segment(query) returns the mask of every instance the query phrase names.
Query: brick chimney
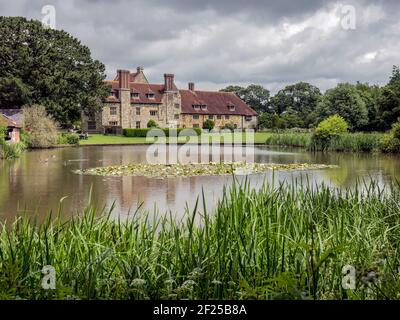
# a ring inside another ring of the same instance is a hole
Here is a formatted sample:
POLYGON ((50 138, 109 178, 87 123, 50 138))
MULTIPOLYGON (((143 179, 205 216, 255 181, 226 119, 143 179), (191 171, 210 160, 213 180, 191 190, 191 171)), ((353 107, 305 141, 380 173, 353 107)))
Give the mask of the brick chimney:
POLYGON ((117 73, 118 73, 119 83, 119 88, 122 89, 129 89, 130 71, 128 70, 118 70, 117 73))
POLYGON ((164 90, 167 91, 174 91, 174 74, 164 74, 164 90))
POLYGON ((143 72, 144 69, 143 66, 138 66, 137 68, 137 72, 138 74, 143 72))
POLYGON ((195 89, 195 84, 193 82, 189 82, 188 84, 188 88, 190 91, 194 91, 195 89))

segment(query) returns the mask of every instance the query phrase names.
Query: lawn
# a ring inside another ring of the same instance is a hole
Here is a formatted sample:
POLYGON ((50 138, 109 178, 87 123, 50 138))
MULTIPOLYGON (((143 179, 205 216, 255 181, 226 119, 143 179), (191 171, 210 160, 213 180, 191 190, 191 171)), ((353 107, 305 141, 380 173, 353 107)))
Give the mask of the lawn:
MULTIPOLYGON (((128 137, 117 135, 110 135, 94 134, 89 136, 88 140, 84 140, 80 141, 79 145, 121 145, 150 144, 155 141, 151 139, 147 141, 145 137, 128 137)), ((256 132, 254 139, 254 143, 259 144, 264 144, 271 133, 260 132, 256 132)), ((178 143, 185 143, 189 137, 181 137, 178 139, 178 143)), ((198 143, 198 138, 196 137, 190 137, 190 142, 198 143)), ((231 137, 224 141, 232 142, 231 137)), ((245 143, 245 137, 243 133, 243 140, 245 143)), ((166 141, 170 140, 166 137, 166 141)))

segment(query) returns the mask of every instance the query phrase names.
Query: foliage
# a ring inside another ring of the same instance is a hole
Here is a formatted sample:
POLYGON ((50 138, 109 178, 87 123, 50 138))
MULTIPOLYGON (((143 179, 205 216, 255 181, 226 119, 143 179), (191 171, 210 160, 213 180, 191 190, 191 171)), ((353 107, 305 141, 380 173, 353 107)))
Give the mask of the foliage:
POLYGON ((252 84, 245 88, 238 86, 229 86, 219 91, 228 92, 233 92, 237 95, 247 104, 254 110, 258 113, 266 112, 270 112, 269 104, 270 94, 269 90, 260 85, 252 84))
POLYGON ((333 140, 337 139, 340 135, 346 133, 348 129, 348 125, 346 121, 342 117, 338 115, 333 115, 322 121, 315 130, 315 132, 312 136, 311 141, 311 148, 317 150, 321 150, 323 151, 328 149, 333 140))
POLYGON ((150 119, 147 124, 147 128, 157 128, 158 126, 156 122, 154 121, 156 120, 150 119))
POLYGON ((237 125, 233 123, 227 123, 220 129, 227 129, 231 131, 235 131, 233 130, 237 129, 237 125))
POLYGON ((103 83, 105 76, 105 68, 103 64, 91 58, 90 50, 76 39, 64 31, 43 27, 41 21, 28 20, 22 17, 0 17, 0 72, 0 104, 4 107, 18 107, 37 104, 44 105, 49 114, 61 124, 67 126, 80 119, 82 110, 89 113, 100 109, 99 100, 107 95, 109 90, 103 83))
POLYGON ((18 158, 21 154, 26 149, 26 145, 25 144, 21 142, 15 143, 10 143, 3 140, 0 140, 0 158, 3 159, 9 159, 18 158))
MULTIPOLYGON (((186 136, 195 135, 199 136, 201 133, 201 129, 197 128, 183 129, 185 128, 180 128, 176 129, 156 129, 160 131, 160 136, 164 133, 165 137, 169 137, 172 132, 175 132, 175 135, 182 136, 186 136)), ((126 128, 122 130, 125 137, 147 137, 148 132, 152 130, 156 133, 155 129, 151 129, 150 128, 146 129, 126 128)))
POLYGON ((380 94, 378 98, 378 114, 379 128, 382 130, 386 130, 391 128, 392 124, 396 122, 399 117, 400 119, 400 81, 396 81, 391 84, 389 84, 381 89, 380 94))
POLYGON ((286 122, 286 127, 308 127, 314 123, 314 113, 318 102, 321 97, 321 92, 317 87, 305 82, 300 82, 295 84, 286 86, 286 87, 278 92, 271 100, 271 107, 273 111, 280 115, 281 115, 290 110, 290 113, 293 118, 296 114, 296 125, 292 124, 290 118, 286 122))
POLYGON ((209 119, 205 120, 207 121, 204 121, 202 128, 208 130, 212 131, 210 130, 214 129, 215 125, 215 122, 209 119))
POLYGON ((355 86, 347 83, 341 83, 343 84, 338 84, 336 88, 328 90, 326 92, 320 101, 317 106, 317 114, 319 121, 336 114, 344 118, 349 125, 349 128, 353 131, 363 128, 364 126, 368 124, 368 112, 365 101, 363 99, 360 93, 355 86))
POLYGON ((383 136, 380 142, 380 148, 382 152, 389 153, 400 153, 400 121, 396 122, 398 123, 393 124, 391 131, 383 136))
POLYGON ((34 148, 46 148, 54 146, 58 143, 58 134, 55 122, 49 115, 48 117, 46 110, 44 106, 36 105, 31 106, 23 107, 23 111, 24 119, 25 129, 28 134, 29 138, 29 147, 34 148))
POLYGON ((290 108, 283 112, 283 113, 280 118, 281 123, 280 123, 279 127, 282 128, 300 128, 305 127, 305 125, 303 119, 301 118, 300 117, 299 113, 290 108))
POLYGON ((73 145, 77 145, 79 142, 79 135, 75 133, 63 133, 58 136, 58 144, 63 145, 68 144, 73 145))
POLYGON ((266 184, 257 190, 251 189, 246 183, 224 190, 215 212, 207 211, 205 198, 181 219, 176 219, 171 215, 134 214, 128 219, 114 219, 113 209, 103 212, 90 203, 81 215, 74 215, 68 222, 61 219, 61 212, 39 224, 25 215, 0 230, 0 296, 4 299, 197 299, 203 300, 238 299, 398 299, 400 257, 398 253, 400 233, 400 213, 396 204, 400 202, 400 190, 396 184, 382 191, 374 182, 366 185, 366 191, 361 192, 361 186, 351 189, 337 189, 326 186, 312 186, 303 182, 295 186, 284 183, 277 186, 266 184), (40 269, 45 265, 54 266, 56 273, 56 290, 43 290, 39 284, 43 276, 40 269), (353 265, 356 271, 355 290, 347 290, 342 287, 343 276, 342 271, 344 265, 353 265))

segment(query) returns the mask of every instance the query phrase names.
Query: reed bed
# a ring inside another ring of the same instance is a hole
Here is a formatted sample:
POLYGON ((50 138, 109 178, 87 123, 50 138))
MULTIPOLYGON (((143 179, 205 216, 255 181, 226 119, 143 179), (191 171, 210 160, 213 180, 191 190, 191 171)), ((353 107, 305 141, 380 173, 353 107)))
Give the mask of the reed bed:
POLYGON ((400 298, 399 268, 400 264, 400 188, 397 183, 382 189, 374 182, 361 184, 355 189, 333 189, 323 185, 313 187, 306 181, 296 181, 295 184, 281 183, 278 187, 265 183, 261 190, 252 190, 247 182, 226 189, 214 212, 208 212, 203 195, 183 220, 177 221, 172 214, 156 215, 135 213, 127 220, 114 220, 109 212, 97 209, 91 202, 81 215, 66 221, 61 220, 61 206, 56 216, 49 216, 46 221, 39 224, 36 219, 25 216, 3 225, 0 231, 0 299, 396 299, 400 298), (56 290, 43 290, 40 285, 42 277, 41 270, 44 265, 55 266, 57 282, 56 290), (355 290, 342 289, 343 269, 348 264, 356 269, 355 290))
MULTIPOLYGON (((326 151, 362 152, 370 152, 379 151, 380 141, 384 134, 381 133, 349 133, 339 136, 337 139, 333 139, 326 151)), ((266 144, 279 146, 302 147, 311 150, 319 149, 312 144, 311 133, 273 133, 266 139, 266 144)))

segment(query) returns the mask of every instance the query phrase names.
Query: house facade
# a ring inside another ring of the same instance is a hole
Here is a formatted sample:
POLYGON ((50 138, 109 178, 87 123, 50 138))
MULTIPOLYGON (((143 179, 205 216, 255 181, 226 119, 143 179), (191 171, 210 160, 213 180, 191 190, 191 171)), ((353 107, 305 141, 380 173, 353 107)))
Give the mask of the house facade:
POLYGON ((133 73, 128 70, 118 70, 116 76, 113 80, 104 82, 110 87, 110 94, 103 103, 102 111, 90 116, 82 114, 82 131, 90 133, 120 133, 125 128, 147 128, 148 120, 154 120, 160 128, 202 128, 204 122, 208 119, 215 121, 215 128, 221 128, 230 123, 239 129, 255 128, 257 124, 257 114, 234 93, 203 91, 195 90, 195 83, 189 83, 187 90, 179 90, 175 84, 173 74, 164 74, 164 84, 149 84, 141 66, 133 73))

